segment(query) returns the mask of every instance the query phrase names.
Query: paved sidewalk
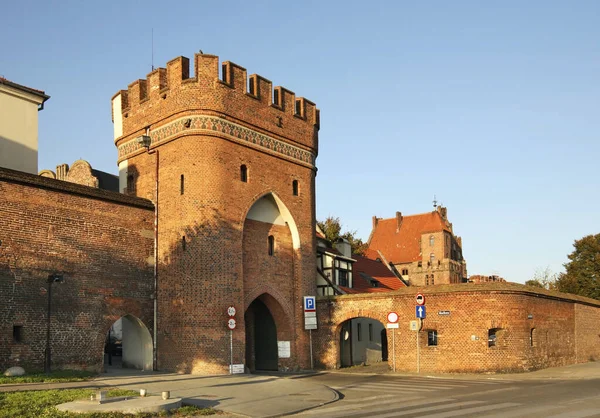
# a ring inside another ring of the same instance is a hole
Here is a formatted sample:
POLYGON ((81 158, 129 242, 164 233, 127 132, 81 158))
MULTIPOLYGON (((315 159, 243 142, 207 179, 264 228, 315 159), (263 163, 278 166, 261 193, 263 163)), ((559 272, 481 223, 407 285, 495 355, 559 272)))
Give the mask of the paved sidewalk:
MULTIPOLYGON (((38 384, 0 385, 0 391, 117 387, 132 390, 146 389, 149 394, 159 394, 163 391, 170 391, 172 397, 182 398, 185 403, 214 408, 231 414, 254 417, 270 417, 286 415, 320 406, 338 400, 338 393, 323 385, 312 383, 310 379, 302 379, 311 375, 293 375, 285 374, 263 375, 256 374, 244 375, 202 376, 155 372, 141 372, 125 369, 112 369, 94 380, 83 382, 38 384)), ((338 373, 385 374, 392 376, 418 376, 440 378, 509 380, 592 379, 600 379, 600 362, 587 363, 547 369, 527 373, 505 374, 466 374, 394 373, 388 371, 386 365, 357 367, 335 371, 327 371, 321 373, 338 373)))
POLYGON ((212 408, 233 414, 254 417, 272 417, 286 415, 317 407, 338 400, 337 392, 323 385, 314 383, 304 379, 296 379, 292 376, 246 375, 202 376, 170 373, 129 371, 125 369, 119 370, 114 369, 91 381, 83 382, 36 384, 0 385, 0 391, 64 389, 71 388, 92 388, 115 387, 135 390, 146 389, 149 395, 159 394, 163 391, 170 391, 172 398, 183 398, 183 403, 212 408))

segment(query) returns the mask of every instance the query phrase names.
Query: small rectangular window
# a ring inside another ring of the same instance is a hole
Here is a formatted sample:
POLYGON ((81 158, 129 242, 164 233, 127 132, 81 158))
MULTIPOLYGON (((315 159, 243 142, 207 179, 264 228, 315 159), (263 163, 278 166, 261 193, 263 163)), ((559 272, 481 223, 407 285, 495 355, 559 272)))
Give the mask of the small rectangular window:
POLYGON ((338 273, 338 284, 341 286, 348 287, 348 272, 345 270, 339 270, 338 273))
POLYGON ((180 179, 180 195, 182 195, 184 194, 185 182, 184 176, 185 175, 181 174, 180 179))
POLYGON ((437 346, 438 344, 438 339, 437 330, 429 330, 428 333, 428 346, 437 346))
POLYGON ((13 341, 17 343, 21 343, 23 339, 23 327, 19 325, 14 325, 13 328, 13 341))
POLYGON ((293 186, 293 194, 294 196, 298 196, 299 192, 299 187, 298 180, 294 180, 292 184, 293 186))
POLYGON ((362 341, 362 330, 361 323, 357 323, 357 339, 358 341, 362 341))

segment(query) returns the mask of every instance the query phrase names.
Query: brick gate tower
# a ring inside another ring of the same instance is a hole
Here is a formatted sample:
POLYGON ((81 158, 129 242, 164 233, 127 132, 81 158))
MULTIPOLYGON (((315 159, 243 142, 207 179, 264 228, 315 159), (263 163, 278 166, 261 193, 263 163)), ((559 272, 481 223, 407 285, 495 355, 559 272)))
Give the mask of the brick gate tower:
POLYGON ((195 54, 194 71, 191 78, 188 58, 179 57, 147 75, 147 79, 135 81, 114 96, 112 102, 115 142, 118 152, 121 192, 147 198, 155 202, 157 214, 157 254, 148 254, 150 264, 157 260, 157 294, 156 365, 157 369, 196 373, 221 373, 227 370, 230 360, 230 334, 227 325, 227 307, 235 306, 237 326, 233 331, 233 364, 244 363, 249 369, 280 370, 310 367, 308 336, 303 328, 302 296, 315 294, 315 163, 318 145, 319 113, 315 104, 282 87, 273 87, 270 81, 257 75, 247 76, 245 69, 230 62, 223 62, 220 78, 218 56, 195 54))

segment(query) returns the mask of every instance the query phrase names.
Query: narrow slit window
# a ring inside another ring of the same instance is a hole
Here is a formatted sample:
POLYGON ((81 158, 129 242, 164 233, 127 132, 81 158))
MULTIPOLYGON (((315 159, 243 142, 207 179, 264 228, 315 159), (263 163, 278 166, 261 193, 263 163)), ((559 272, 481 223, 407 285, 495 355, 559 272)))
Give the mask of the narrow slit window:
POLYGON ((20 325, 14 325, 13 328, 13 341, 17 343, 21 343, 23 340, 23 327, 20 325))
POLYGON ((247 183, 248 181, 248 169, 246 165, 241 165, 240 168, 240 179, 242 182, 247 183))
POLYGON ((180 179, 180 195, 183 195, 185 190, 185 179, 183 174, 181 174, 180 179))
POLYGON ((299 187, 298 180, 294 180, 292 184, 293 191, 293 195, 296 196, 298 196, 299 192, 299 187))
POLYGON ((184 235, 182 238, 182 248, 185 252, 187 244, 186 239, 186 238, 184 235))
POLYGON ((530 346, 532 347, 536 347, 536 337, 535 328, 531 328, 530 333, 530 346))
POLYGON ((268 255, 273 256, 274 254, 274 246, 275 242, 273 234, 268 237, 268 255))

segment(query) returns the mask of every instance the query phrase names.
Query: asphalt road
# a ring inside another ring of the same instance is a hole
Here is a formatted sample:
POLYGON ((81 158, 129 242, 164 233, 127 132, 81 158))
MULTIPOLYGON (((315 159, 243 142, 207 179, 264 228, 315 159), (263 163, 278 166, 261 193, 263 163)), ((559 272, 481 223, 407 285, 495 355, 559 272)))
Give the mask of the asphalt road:
POLYGON ((340 392, 340 401, 296 415, 306 417, 339 417, 350 418, 373 417, 383 418, 400 417, 440 418, 447 417, 567 418, 600 417, 600 379, 576 380, 498 380, 482 378, 474 379, 431 378, 382 375, 357 375, 342 373, 330 373, 305 378, 318 383, 324 384, 340 392))

